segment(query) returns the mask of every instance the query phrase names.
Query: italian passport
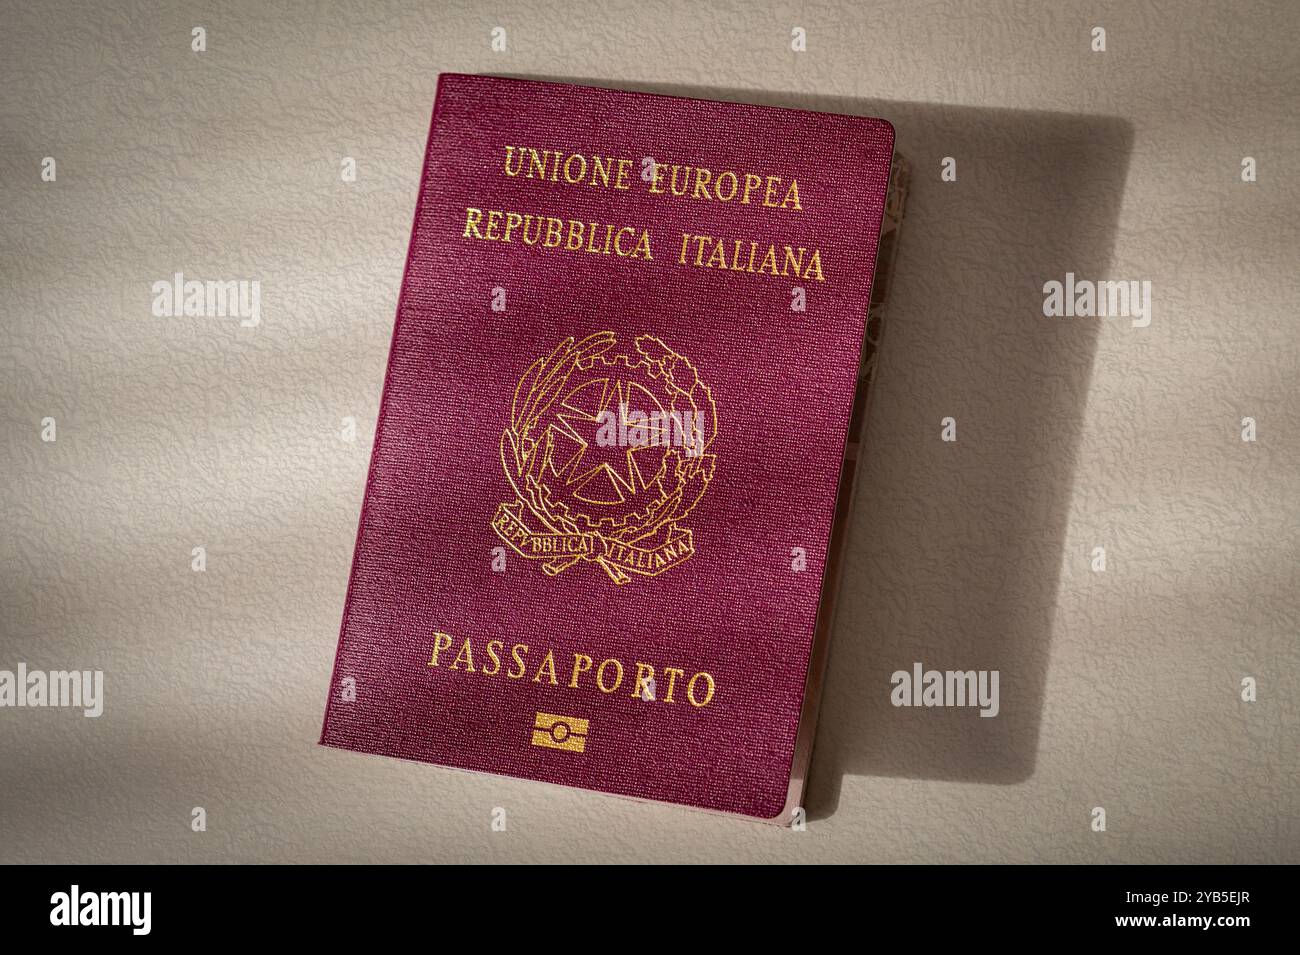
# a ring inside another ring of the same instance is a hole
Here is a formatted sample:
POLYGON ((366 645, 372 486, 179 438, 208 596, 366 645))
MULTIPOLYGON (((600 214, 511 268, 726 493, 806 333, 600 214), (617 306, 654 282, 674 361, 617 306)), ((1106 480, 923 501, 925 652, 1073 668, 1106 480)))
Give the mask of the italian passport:
POLYGON ((884 120, 481 76, 443 75, 439 79, 321 739, 324 745, 789 823, 799 812, 811 748, 858 444, 880 328, 883 274, 901 216, 905 168, 893 161, 894 131, 884 120))

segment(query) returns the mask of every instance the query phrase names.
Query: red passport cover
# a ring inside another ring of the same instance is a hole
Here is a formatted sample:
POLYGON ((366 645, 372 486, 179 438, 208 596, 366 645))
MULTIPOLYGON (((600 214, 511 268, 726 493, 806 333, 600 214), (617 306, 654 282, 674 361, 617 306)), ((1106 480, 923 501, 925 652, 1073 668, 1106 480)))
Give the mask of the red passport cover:
POLYGON ((893 151, 894 129, 884 120, 469 75, 442 75, 438 87, 321 741, 331 746, 770 819, 789 813, 798 794, 792 775, 893 151))

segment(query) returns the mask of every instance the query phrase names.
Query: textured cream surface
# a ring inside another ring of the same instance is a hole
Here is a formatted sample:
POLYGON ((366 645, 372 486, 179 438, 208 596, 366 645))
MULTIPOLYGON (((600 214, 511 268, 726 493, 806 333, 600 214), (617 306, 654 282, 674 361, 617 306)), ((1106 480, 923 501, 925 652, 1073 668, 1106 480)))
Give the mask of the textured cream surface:
POLYGON ((789 861, 1300 862, 1300 407, 1300 166, 1300 9, 1293 4, 929 3, 504 5, 18 4, 0 10, 0 505, 0 668, 103 669, 106 703, 99 720, 64 709, 0 709, 0 862, 203 861, 789 861), (886 116, 915 171, 880 365, 812 775, 807 832, 317 747, 435 83, 439 71, 490 72, 886 116), (151 284, 174 274, 261 281, 261 324, 151 315, 151 284), (934 669, 999 669, 1001 713, 892 707, 890 673, 919 661, 934 669), (1153 282, 1153 322, 1042 316, 1042 284, 1066 275, 1153 282), (1257 158, 1258 182, 1241 182, 1242 157, 1257 158), (191 27, 207 29, 207 52, 190 51, 191 27), (491 51, 490 30, 506 27, 508 52, 491 51), (942 158, 956 158, 958 181, 940 181, 942 158), (207 572, 190 570, 194 546, 207 548, 207 572), (1090 50, 1092 27, 1105 27, 1107 52, 1090 50), (793 27, 807 30, 807 52, 790 51, 793 27), (1240 440, 1244 416, 1257 419, 1258 441, 1240 440), (57 442, 40 441, 43 418, 57 419, 57 442), (40 181, 44 156, 57 159, 57 181, 40 181), (356 158, 357 182, 341 181, 340 161, 356 158), (957 442, 939 440, 946 416, 957 419, 957 442), (1245 676, 1258 680, 1258 701, 1240 699, 1245 676), (1106 832, 1091 831, 1093 807, 1106 808, 1106 832), (346 416, 357 420, 356 442, 339 439, 346 416), (506 809, 506 832, 491 831, 494 806, 506 809), (1096 546, 1106 547, 1106 572, 1090 569, 1096 546), (208 830, 190 830, 200 805, 208 830))

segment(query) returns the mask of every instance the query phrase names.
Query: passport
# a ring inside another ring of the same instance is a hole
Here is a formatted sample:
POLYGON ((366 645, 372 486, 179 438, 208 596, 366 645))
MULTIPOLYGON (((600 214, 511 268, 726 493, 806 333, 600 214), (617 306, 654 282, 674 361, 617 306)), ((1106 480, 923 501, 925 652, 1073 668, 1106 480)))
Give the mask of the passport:
POLYGON ((878 344, 887 265, 901 219, 906 170, 894 157, 894 128, 879 119, 482 76, 444 74, 439 78, 321 738, 327 746, 789 823, 801 810, 866 401, 878 344))

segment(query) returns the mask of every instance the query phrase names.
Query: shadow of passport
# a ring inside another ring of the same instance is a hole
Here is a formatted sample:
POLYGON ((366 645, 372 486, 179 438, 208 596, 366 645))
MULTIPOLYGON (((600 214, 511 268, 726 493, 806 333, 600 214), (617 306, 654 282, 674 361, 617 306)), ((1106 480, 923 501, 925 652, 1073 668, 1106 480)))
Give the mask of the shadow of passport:
POLYGON ((963 107, 732 89, 532 76, 525 78, 887 118, 897 129, 897 150, 912 163, 912 178, 864 440, 807 800, 812 819, 835 812, 845 774, 1008 784, 1026 779, 1034 772, 1055 608, 1063 560, 1088 561, 1088 551, 1063 553, 1076 450, 1101 319, 1044 317, 1042 284, 1072 271, 1081 278, 1106 279, 1132 143, 1132 124, 1110 117, 963 107), (999 714, 982 718, 976 708, 908 708, 891 704, 891 674, 919 662, 930 670, 999 670, 999 714), (941 441, 941 420, 951 415, 957 422, 957 442, 941 441), (957 181, 940 181, 943 157, 956 159, 957 181))

